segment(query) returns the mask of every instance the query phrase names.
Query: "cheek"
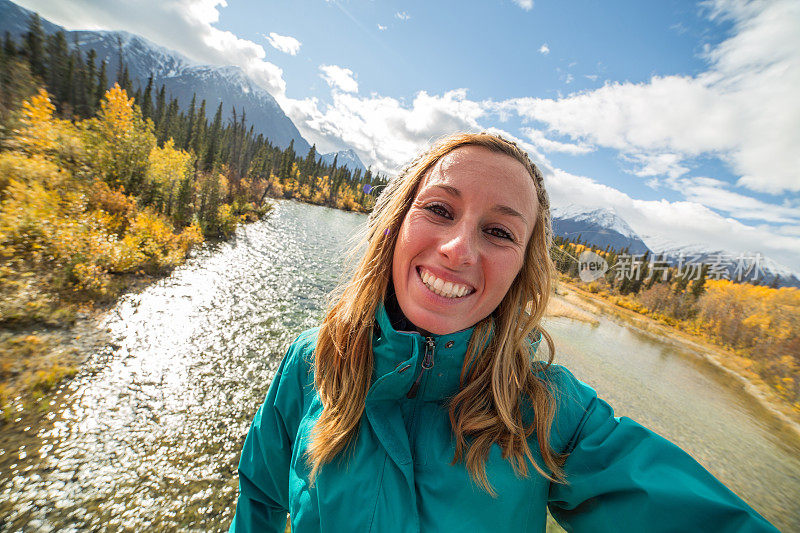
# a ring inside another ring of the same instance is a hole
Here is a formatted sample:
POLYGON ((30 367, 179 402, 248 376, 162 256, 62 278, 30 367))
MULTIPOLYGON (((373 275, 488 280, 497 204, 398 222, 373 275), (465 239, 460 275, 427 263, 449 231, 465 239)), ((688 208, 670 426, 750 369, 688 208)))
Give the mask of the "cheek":
POLYGON ((407 268, 412 255, 412 249, 414 244, 412 236, 413 232, 406 221, 401 225, 394 248, 392 273, 394 278, 398 278, 402 276, 403 270, 407 268))
POLYGON ((513 256, 506 257, 505 260, 497 258, 491 262, 488 266, 490 270, 489 274, 492 278, 497 292, 504 295, 508 290, 521 269, 521 261, 517 255, 513 253, 513 256))

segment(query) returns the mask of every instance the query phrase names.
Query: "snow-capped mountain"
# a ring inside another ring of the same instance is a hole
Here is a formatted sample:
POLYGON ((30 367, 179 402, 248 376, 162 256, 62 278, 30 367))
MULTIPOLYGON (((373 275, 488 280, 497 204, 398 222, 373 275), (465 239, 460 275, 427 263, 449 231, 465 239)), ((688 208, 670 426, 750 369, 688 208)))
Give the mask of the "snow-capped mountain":
POLYGON ((674 266, 685 268, 694 268, 689 265, 709 264, 717 272, 716 277, 722 277, 723 271, 731 281, 747 281, 759 284, 772 284, 778 276, 778 286, 789 286, 800 287, 800 277, 790 269, 759 253, 737 253, 698 244, 680 243, 660 236, 644 236, 637 234, 613 208, 602 208, 596 209, 570 204, 562 207, 555 207, 551 209, 554 233, 562 237, 573 239, 580 235, 581 241, 590 243, 600 248, 604 248, 608 245, 618 251, 628 246, 629 254, 642 254, 649 250, 651 259, 655 259, 661 256, 663 260, 674 266))
POLYGON ((736 281, 749 281, 761 284, 772 284, 778 276, 778 286, 782 287, 787 286, 800 287, 800 277, 789 268, 757 252, 745 253, 740 253, 718 249, 700 244, 681 244, 667 238, 656 236, 643 236, 643 239, 656 254, 663 254, 668 262, 673 265, 684 264, 689 262, 716 265, 727 273, 729 278, 736 281))
POLYGON ((630 254, 642 254, 650 250, 647 246, 631 227, 616 212, 613 208, 606 208, 590 209, 580 206, 570 204, 563 207, 555 207, 551 209, 554 233, 564 238, 573 239, 580 236, 581 241, 590 243, 600 248, 604 248, 609 245, 617 251, 627 247, 630 254))
MULTIPOLYGON (((154 85, 154 97, 161 85, 165 85, 167 96, 177 98, 181 109, 187 110, 194 93, 198 107, 205 98, 207 118, 212 119, 220 102, 223 102, 223 120, 231 119, 231 111, 235 106, 238 118, 245 111, 247 124, 254 126, 254 131, 265 135, 274 145, 284 148, 293 140, 295 153, 304 154, 311 145, 306 141, 269 92, 257 85, 238 67, 201 65, 174 51, 155 44, 137 35, 121 31, 68 31, 42 18, 42 25, 46 34, 64 30, 68 44, 76 43, 84 54, 93 48, 97 54, 97 64, 106 60, 109 86, 113 84, 118 70, 120 49, 134 87, 144 88, 152 74, 154 85)), ((7 0, 0 0, 0 33, 9 32, 18 42, 27 31, 31 12, 16 5, 7 0)))
POLYGON ((320 159, 324 162, 329 165, 333 163, 335 157, 337 157, 337 166, 340 167, 346 166, 352 171, 359 169, 365 172, 366 168, 355 151, 350 149, 320 155, 320 159))

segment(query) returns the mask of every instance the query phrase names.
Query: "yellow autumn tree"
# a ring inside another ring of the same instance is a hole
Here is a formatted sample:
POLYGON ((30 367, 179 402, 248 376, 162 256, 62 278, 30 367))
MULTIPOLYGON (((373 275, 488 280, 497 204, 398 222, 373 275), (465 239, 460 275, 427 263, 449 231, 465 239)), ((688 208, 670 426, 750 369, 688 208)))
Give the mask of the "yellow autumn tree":
POLYGON ((53 118, 55 107, 50 100, 47 92, 43 89, 39 89, 38 93, 22 104, 22 116, 20 122, 20 128, 14 132, 15 134, 10 143, 11 147, 30 155, 45 155, 54 152, 59 146, 60 130, 63 122, 53 118))
POLYGON ((134 99, 128 97, 124 89, 116 85, 107 91, 101 103, 101 109, 97 117, 86 121, 87 145, 95 168, 112 187, 122 186, 129 193, 140 194, 148 167, 150 154, 157 144, 152 122, 142 117, 140 109, 134 105, 134 99))
POLYGON ((171 215, 173 204, 177 201, 178 191, 182 181, 191 175, 192 169, 192 155, 182 150, 175 149, 173 138, 165 142, 163 147, 154 147, 149 154, 147 169, 145 175, 145 183, 142 193, 142 200, 145 205, 153 205, 158 212, 171 215))

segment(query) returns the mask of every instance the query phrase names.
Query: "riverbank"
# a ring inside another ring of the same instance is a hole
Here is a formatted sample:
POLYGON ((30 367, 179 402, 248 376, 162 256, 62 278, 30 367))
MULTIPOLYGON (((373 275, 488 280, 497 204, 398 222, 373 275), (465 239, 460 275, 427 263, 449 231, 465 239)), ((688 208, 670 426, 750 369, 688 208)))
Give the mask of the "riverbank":
POLYGON ((634 327, 641 332, 662 342, 669 342, 677 346, 685 347, 699 358, 739 383, 748 395, 754 398, 762 408, 800 438, 800 415, 768 386, 759 375, 749 369, 753 361, 737 355, 732 351, 711 343, 704 339, 669 326, 649 317, 615 304, 568 281, 560 279, 557 291, 557 296, 589 313, 611 315, 624 319, 626 325, 634 327))
POLYGON ((171 270, 155 275, 142 273, 121 275, 116 281, 117 290, 115 298, 86 302, 81 304, 69 303, 54 309, 47 321, 36 321, 13 328, 0 328, 0 360, 5 378, 0 388, 1 425, 11 424, 27 426, 42 413, 46 413, 52 402, 50 396, 73 377, 91 357, 109 343, 106 332, 98 327, 98 318, 114 306, 120 298, 127 294, 137 293, 160 279, 170 275, 171 270))

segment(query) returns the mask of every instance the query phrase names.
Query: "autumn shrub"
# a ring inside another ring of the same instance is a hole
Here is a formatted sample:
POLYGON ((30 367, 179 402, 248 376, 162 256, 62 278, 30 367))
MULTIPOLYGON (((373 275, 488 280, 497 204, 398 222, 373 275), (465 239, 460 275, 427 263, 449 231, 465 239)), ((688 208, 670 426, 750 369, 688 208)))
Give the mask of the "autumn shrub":
POLYGON ((128 271, 133 268, 142 269, 146 272, 153 274, 165 271, 181 263, 189 246, 198 243, 196 226, 186 230, 186 235, 182 236, 174 233, 171 226, 156 214, 147 209, 138 213, 131 222, 127 232, 121 241, 121 255, 117 257, 119 263, 110 267, 122 272, 128 271))
POLYGON ((238 217, 233 211, 231 205, 227 204, 223 204, 217 207, 217 213, 213 225, 208 226, 208 233, 221 237, 227 237, 233 234, 239 221, 238 217))
POLYGON ((98 209, 102 210, 107 216, 105 224, 109 231, 115 234, 119 237, 123 235, 128 226, 129 219, 133 216, 137 209, 135 199, 125 194, 123 188, 116 190, 111 189, 105 181, 96 178, 92 183, 88 191, 90 203, 98 209))
POLYGON ((46 369, 37 370, 27 377, 27 385, 36 397, 40 393, 47 392, 61 382, 64 378, 73 376, 77 372, 77 368, 72 366, 66 366, 58 364, 54 365, 46 369))
POLYGON ((585 290, 593 294, 596 294, 600 292, 600 285, 598 282, 594 281, 586 285, 585 290))
MULTIPOLYGON (((179 201, 179 189, 183 181, 192 173, 192 155, 182 150, 175 149, 173 139, 168 139, 162 148, 154 147, 150 153, 141 197, 143 205, 151 205, 160 213, 171 215, 174 209, 173 205, 179 201)), ((183 199, 184 203, 188 199, 183 199)))
POLYGON ((47 186, 52 189, 57 189, 63 186, 69 180, 70 176, 51 161, 39 154, 27 155, 23 153, 7 151, 8 152, 0 152, 0 199, 4 198, 6 189, 12 179, 22 183, 38 183, 47 186))
POLYGON ((756 371, 776 388, 781 395, 800 405, 800 290, 792 287, 775 288, 730 282, 726 280, 708 280, 705 292, 698 301, 697 321, 703 325, 708 335, 723 344, 745 350, 754 361, 756 371))
POLYGON ((701 297, 696 299, 687 292, 677 292, 667 283, 658 283, 638 294, 635 298, 614 296, 610 298, 616 304, 650 316, 689 333, 701 336, 715 343, 731 349, 750 360, 748 367, 753 369, 780 394, 800 410, 800 289, 788 287, 779 289, 721 280, 708 279, 701 297))
MULTIPOLYGON (((143 174, 153 183, 162 208, 178 184, 186 182, 191 156, 168 143, 156 149, 151 127, 121 89, 115 87, 106 94, 99 117, 76 125, 53 117, 53 107, 43 90, 24 104, 21 125, 9 145, 12 149, 0 154, 0 256, 28 261, 29 268, 38 268, 43 279, 48 279, 53 291, 72 294, 79 293, 92 298, 107 295, 111 288, 111 275, 142 270, 153 273, 169 269, 182 261, 190 247, 202 241, 198 227, 193 225, 176 235, 170 222, 151 210, 140 211, 134 198, 126 194, 123 182, 132 184, 143 160, 143 174), (93 155, 90 167, 81 162, 80 173, 66 167, 64 143, 79 146, 71 151, 82 154, 84 141, 93 155), (148 154, 143 158, 140 151, 146 148, 148 154)), ((26 290, 27 284, 16 276, 4 275, 3 301, 16 297, 37 307, 43 299, 38 291, 26 290)), ((18 306, 0 306, 17 314, 18 306)))
POLYGON ((157 144, 152 121, 143 118, 140 109, 133 104, 133 98, 128 98, 125 91, 116 84, 105 95, 101 103, 101 109, 97 116, 84 122, 87 151, 94 167, 112 187, 122 186, 128 191, 138 191, 143 184, 150 160, 150 154, 157 144))

